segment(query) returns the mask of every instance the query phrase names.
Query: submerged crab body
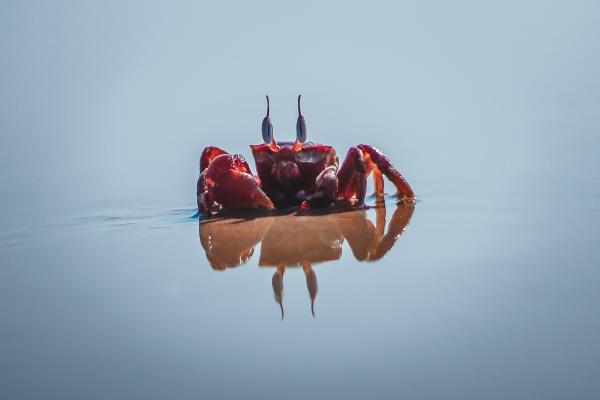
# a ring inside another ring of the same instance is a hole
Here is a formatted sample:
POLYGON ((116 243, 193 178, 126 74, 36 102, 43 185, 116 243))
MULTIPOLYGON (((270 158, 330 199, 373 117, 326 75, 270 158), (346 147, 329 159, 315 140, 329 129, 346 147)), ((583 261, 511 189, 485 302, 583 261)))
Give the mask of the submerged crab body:
POLYGON ((197 185, 197 200, 200 213, 208 215, 218 212, 222 209, 259 208, 271 209, 299 204, 303 207, 324 207, 335 204, 347 207, 362 206, 364 202, 368 176, 373 173, 376 193, 383 193, 383 174, 395 185, 397 193, 401 199, 411 199, 415 196, 407 182, 380 151, 369 145, 361 144, 350 148, 342 164, 338 168, 338 158, 332 146, 304 142, 306 135, 306 124, 300 110, 300 96, 298 97, 298 107, 297 140, 293 142, 276 142, 274 138, 268 108, 267 115, 263 121, 263 138, 266 144, 250 145, 256 166, 257 176, 254 175, 244 157, 238 154, 230 154, 218 147, 210 146, 203 150, 200 161, 200 175, 197 185))

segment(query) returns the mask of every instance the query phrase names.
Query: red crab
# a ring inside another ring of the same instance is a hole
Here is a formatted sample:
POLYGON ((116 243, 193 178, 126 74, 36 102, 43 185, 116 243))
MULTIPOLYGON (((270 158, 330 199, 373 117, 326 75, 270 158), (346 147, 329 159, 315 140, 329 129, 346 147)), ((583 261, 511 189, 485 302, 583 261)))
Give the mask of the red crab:
POLYGON ((298 99, 298 116, 296 128, 296 142, 276 142, 273 133, 273 128, 269 115, 269 99, 267 95, 267 111, 262 123, 262 133, 265 144, 251 145, 258 176, 254 175, 244 157, 238 154, 230 154, 215 146, 205 147, 200 159, 200 175, 197 185, 197 198, 199 213, 206 215, 217 213, 223 208, 232 209, 263 208, 268 210, 300 204, 302 208, 315 207, 327 207, 333 205, 350 208, 364 205, 368 176, 373 173, 376 193, 383 193, 383 174, 395 185, 399 198, 403 200, 413 200, 414 193, 405 179, 393 166, 384 154, 370 145, 360 144, 349 149, 345 159, 338 169, 338 158, 333 147, 306 142, 307 126, 301 111, 299 94, 298 99))

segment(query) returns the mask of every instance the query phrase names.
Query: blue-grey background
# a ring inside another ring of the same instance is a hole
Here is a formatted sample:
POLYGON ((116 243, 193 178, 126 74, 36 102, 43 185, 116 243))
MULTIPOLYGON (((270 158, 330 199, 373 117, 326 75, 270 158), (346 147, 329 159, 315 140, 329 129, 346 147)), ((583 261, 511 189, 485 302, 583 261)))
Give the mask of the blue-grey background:
POLYGON ((0 1, 0 394, 2 398, 271 397, 484 398, 599 398, 600 341, 598 250, 600 182, 600 3, 596 1, 298 2, 0 1), (211 270, 198 243, 197 226, 173 210, 194 208, 198 155, 208 144, 249 155, 248 143, 259 143, 265 93, 271 96, 275 138, 293 139, 296 115, 295 98, 301 92, 311 140, 335 146, 342 155, 350 145, 365 142, 383 149, 412 184, 420 200, 410 227, 391 254, 378 265, 359 264, 349 256, 317 273, 324 282, 316 321, 306 315, 302 274, 290 275, 290 317, 280 324, 270 292, 270 273, 256 272, 256 262, 222 275, 211 270))

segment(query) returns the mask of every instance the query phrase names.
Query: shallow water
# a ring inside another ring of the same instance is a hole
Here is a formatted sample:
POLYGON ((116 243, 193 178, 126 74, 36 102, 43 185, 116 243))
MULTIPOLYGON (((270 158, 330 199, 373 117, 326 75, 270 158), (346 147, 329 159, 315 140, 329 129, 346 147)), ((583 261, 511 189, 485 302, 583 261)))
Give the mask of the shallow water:
POLYGON ((66 218, 51 225, 2 235, 0 281, 2 392, 9 398, 58 397, 95 398, 171 398, 196 396, 204 398, 302 398, 312 395, 335 398, 460 397, 507 398, 589 398, 600 391, 597 364, 600 355, 598 306, 600 302, 596 230, 600 222, 599 191, 552 196, 540 181, 535 194, 499 197, 491 190, 468 196, 452 193, 444 183, 432 188, 413 207, 396 206, 393 197, 387 197, 385 208, 312 216, 289 215, 244 219, 214 219, 198 221, 193 208, 150 207, 127 212, 115 210, 66 218), (382 231, 382 216, 388 220, 382 231), (386 246, 386 255, 376 252, 386 246))

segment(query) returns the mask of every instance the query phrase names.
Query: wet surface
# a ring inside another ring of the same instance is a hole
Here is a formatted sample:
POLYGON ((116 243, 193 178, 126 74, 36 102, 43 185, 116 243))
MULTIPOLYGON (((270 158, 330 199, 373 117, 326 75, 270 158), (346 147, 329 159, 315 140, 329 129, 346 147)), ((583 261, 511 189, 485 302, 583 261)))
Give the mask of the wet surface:
POLYGON ((62 397, 110 398, 119 397, 185 397, 194 392, 211 397, 304 398, 308 392, 335 398, 407 397, 460 397, 466 393, 488 398, 587 396, 598 391, 599 279, 597 267, 600 261, 595 231, 600 221, 597 192, 591 189, 560 196, 546 196, 551 186, 540 181, 522 187, 536 187, 536 196, 497 197, 493 189, 465 198, 441 185, 422 196, 415 207, 397 206, 392 198, 372 209, 321 215, 298 215, 197 219, 192 208, 157 207, 130 212, 104 212, 67 218, 42 228, 32 228, 2 239, 0 293, 3 393, 25 398, 48 393, 62 397))

